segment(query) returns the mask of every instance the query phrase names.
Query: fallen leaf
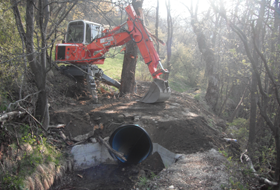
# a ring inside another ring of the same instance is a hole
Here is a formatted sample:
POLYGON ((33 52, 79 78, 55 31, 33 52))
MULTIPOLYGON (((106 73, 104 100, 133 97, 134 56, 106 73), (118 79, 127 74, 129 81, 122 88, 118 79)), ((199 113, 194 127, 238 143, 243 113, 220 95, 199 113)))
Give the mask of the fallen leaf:
POLYGON ((73 142, 69 141, 66 142, 69 146, 75 144, 73 142))
POLYGON ((99 125, 94 125, 94 130, 99 129, 99 125))
POLYGON ((104 88, 100 87, 101 94, 102 92, 103 94, 107 92, 104 88))

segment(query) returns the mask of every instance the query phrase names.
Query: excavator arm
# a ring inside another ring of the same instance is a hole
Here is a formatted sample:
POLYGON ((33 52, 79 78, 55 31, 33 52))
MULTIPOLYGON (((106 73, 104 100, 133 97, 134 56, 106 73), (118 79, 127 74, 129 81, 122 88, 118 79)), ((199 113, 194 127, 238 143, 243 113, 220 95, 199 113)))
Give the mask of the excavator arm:
MULTIPOLYGON (((124 44, 131 40, 132 40, 136 43, 143 58, 149 69, 154 81, 147 93, 140 101, 147 103, 163 102, 169 98, 171 94, 171 92, 167 82, 169 72, 162 67, 159 56, 154 47, 152 39, 149 33, 145 27, 142 20, 135 12, 133 8, 130 5, 125 8, 128 15, 127 22, 110 30, 104 30, 101 35, 96 36, 89 44, 81 43, 70 43, 58 44, 56 48, 56 59, 62 61, 77 65, 90 65, 103 64, 105 59, 104 54, 109 51, 111 47, 119 46, 124 44), (157 69, 158 65, 160 65, 161 69, 157 69), (124 28, 126 24, 128 29, 124 28), (164 77, 160 78, 161 74, 164 77)), ((91 70, 88 70, 89 75, 90 74, 91 70)))

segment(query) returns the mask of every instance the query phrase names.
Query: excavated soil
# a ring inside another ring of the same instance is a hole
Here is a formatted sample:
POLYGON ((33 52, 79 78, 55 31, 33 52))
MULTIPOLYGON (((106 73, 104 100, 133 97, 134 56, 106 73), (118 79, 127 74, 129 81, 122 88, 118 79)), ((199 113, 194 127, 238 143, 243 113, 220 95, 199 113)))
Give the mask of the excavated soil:
POLYGON ((92 103, 91 98, 87 90, 83 80, 74 81, 62 75, 57 74, 49 80, 49 85, 56 88, 50 88, 50 113, 52 125, 62 124, 66 124, 66 127, 61 129, 68 139, 70 146, 64 147, 69 149, 76 142, 73 140, 76 136, 85 134, 94 130, 94 137, 100 136, 104 138, 109 136, 115 129, 124 124, 137 124, 145 129, 149 134, 153 142, 157 143, 175 153, 184 154, 176 164, 165 170, 161 159, 158 154, 153 154, 140 164, 136 165, 107 165, 103 164, 81 171, 76 171, 68 174, 60 181, 56 183, 52 189, 134 189, 147 187, 146 185, 150 184, 149 188, 158 189, 220 189, 221 184, 225 184, 225 180, 218 180, 222 176, 227 176, 223 173, 225 160, 222 156, 216 159, 218 152, 214 150, 221 146, 220 135, 218 128, 212 125, 219 122, 220 120, 200 106, 192 97, 187 94, 177 93, 172 92, 170 99, 163 103, 149 104, 145 104, 137 101, 148 90, 150 83, 142 82, 137 82, 137 95, 118 97, 118 94, 113 92, 110 87, 99 85, 99 104, 92 103), (203 176, 192 175, 189 170, 190 165, 199 170, 204 171, 203 176), (181 176, 173 177, 175 169, 170 173, 169 169, 175 168, 178 169, 181 176), (221 176, 217 175, 211 175, 217 171, 221 172, 221 176), (151 179, 145 182, 144 179, 151 179), (206 179, 205 184, 202 179, 206 179), (196 185, 186 185, 193 183, 196 185), (206 159, 212 159, 212 162, 206 159), (218 160, 213 164, 214 160, 218 160))

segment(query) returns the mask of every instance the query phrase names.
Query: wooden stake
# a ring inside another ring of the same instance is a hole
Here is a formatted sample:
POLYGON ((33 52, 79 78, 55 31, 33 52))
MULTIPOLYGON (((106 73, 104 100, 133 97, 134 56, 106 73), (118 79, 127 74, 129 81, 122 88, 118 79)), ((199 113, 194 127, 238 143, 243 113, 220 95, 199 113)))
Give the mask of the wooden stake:
POLYGON ((126 161, 127 161, 125 157, 123 156, 124 154, 115 150, 103 139, 99 136, 100 137, 98 137, 101 142, 106 146, 107 149, 108 147, 109 151, 110 151, 115 155, 126 161))

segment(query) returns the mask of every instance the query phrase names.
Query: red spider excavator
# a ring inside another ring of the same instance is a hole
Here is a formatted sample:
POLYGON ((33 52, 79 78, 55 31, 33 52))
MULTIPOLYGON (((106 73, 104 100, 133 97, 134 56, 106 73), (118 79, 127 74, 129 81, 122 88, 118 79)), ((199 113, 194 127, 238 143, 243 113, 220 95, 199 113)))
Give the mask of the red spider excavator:
POLYGON ((169 72, 163 68, 158 55, 154 47, 151 36, 145 27, 142 20, 135 12, 132 6, 130 5, 125 8, 128 15, 127 22, 116 27, 111 30, 103 29, 102 25, 92 22, 82 20, 78 20, 69 22, 66 38, 66 42, 61 44, 56 44, 56 62, 69 63, 63 70, 64 74, 75 76, 82 76, 87 78, 87 82, 94 101, 97 101, 96 87, 95 80, 101 80, 107 84, 120 88, 120 83, 105 75, 102 70, 97 67, 98 64, 103 64, 105 59, 104 54, 112 47, 123 45, 130 40, 134 40, 136 43, 145 62, 148 66, 150 72, 153 78, 153 82, 149 90, 143 98, 140 101, 147 103, 163 102, 169 98, 171 94, 167 79, 168 79, 169 72), (161 68, 157 69, 158 64, 161 68))

